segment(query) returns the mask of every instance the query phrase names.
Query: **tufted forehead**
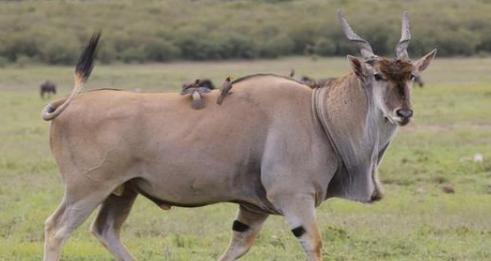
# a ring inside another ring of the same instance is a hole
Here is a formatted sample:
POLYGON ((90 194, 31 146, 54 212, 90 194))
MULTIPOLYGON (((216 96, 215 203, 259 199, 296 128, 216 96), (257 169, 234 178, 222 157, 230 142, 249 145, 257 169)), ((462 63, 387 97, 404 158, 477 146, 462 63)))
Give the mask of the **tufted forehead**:
POLYGON ((379 60, 374 63, 374 67, 384 74, 387 79, 396 82, 405 81, 409 79, 413 70, 413 66, 410 62, 402 60, 396 59, 384 59, 379 60))

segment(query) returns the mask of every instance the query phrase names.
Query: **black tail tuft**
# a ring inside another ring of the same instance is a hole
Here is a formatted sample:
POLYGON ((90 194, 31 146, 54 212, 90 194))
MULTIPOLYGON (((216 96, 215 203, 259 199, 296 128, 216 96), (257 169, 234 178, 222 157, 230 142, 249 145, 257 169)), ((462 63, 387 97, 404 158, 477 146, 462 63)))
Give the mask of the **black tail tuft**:
POLYGON ((81 55, 78 62, 76 66, 75 73, 79 75, 83 80, 84 81, 88 79, 93 68, 94 63, 94 59, 97 47, 101 34, 101 32, 100 31, 93 34, 88 44, 81 55))

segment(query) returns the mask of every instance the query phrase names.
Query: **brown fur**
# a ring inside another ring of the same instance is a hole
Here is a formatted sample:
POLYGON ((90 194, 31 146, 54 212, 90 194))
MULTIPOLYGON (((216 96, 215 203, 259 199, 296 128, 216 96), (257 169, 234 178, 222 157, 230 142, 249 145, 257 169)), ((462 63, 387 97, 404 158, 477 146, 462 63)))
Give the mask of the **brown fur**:
POLYGON ((375 64, 388 80, 398 83, 407 81, 410 79, 413 69, 413 65, 409 62, 397 59, 398 60, 390 59, 383 59, 375 63, 375 64))

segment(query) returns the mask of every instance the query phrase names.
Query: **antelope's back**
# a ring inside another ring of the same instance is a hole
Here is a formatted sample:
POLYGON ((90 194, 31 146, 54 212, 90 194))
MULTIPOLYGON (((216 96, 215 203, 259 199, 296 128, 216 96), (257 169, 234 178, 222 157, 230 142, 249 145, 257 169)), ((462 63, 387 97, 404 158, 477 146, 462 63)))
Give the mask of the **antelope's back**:
POLYGON ((219 91, 215 90, 204 96, 205 108, 198 110, 191 109, 191 98, 174 93, 135 93, 122 91, 102 90, 83 93, 72 102, 62 114, 52 121, 50 135, 52 151, 59 164, 69 161, 76 165, 90 167, 111 157, 119 161, 152 160, 178 163, 187 162, 191 159, 204 164, 200 166, 212 165, 225 170, 231 164, 244 164, 244 159, 260 161, 268 133, 275 128, 287 128, 289 122, 297 124, 304 118, 309 118, 311 93, 309 88, 290 80, 272 76, 260 76, 234 83, 231 94, 226 97, 222 105, 217 105, 216 101, 219 91))

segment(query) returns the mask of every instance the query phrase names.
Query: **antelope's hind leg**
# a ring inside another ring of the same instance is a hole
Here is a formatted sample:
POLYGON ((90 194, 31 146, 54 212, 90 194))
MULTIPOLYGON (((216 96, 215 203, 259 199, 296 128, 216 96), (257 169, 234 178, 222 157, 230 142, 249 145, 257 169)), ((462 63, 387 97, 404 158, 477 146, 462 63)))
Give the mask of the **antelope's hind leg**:
POLYGON ((241 206, 236 220, 234 221, 232 229, 233 229, 233 236, 229 246, 225 253, 220 257, 219 261, 228 261, 235 260, 246 254, 254 242, 256 237, 268 215, 249 211, 241 206))
POLYGON ((72 189, 68 187, 66 188, 65 195, 57 210, 45 221, 45 236, 44 259, 46 261, 56 261, 60 259, 61 250, 64 243, 75 229, 84 222, 93 211, 107 196, 110 192, 110 190, 106 191, 97 187, 97 186, 88 187, 77 184, 77 187, 72 189))
POLYGON ((118 196, 113 194, 106 198, 102 204, 97 217, 91 227, 91 231, 108 250, 119 260, 127 261, 134 260, 133 258, 124 245, 120 242, 120 228, 127 218, 138 194, 133 189, 125 188, 122 195, 118 196))

